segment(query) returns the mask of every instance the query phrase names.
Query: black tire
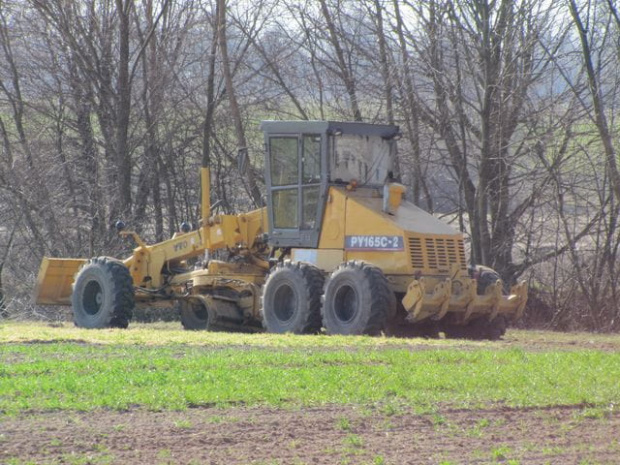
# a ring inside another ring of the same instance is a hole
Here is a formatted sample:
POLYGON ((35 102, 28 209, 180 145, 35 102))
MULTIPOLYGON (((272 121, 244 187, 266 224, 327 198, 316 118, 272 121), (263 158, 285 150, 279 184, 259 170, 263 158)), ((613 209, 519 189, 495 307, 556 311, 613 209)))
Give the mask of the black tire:
POLYGON ((455 339, 482 340, 488 340, 493 341, 500 340, 505 333, 507 328, 507 323, 505 318, 501 315, 489 322, 486 317, 480 317, 463 326, 451 325, 443 328, 446 338, 455 339))
POLYGON ((203 302, 197 299, 187 299, 179 302, 180 310, 180 316, 182 325, 185 330, 208 330, 212 329, 212 325, 214 318, 210 311, 203 302))
POLYGON ((499 340, 505 335, 508 324, 506 318, 503 316, 497 316, 494 320, 490 322, 486 322, 485 327, 485 339, 493 341, 499 340))
POLYGON ((328 280, 325 288, 323 308, 323 323, 328 334, 357 335, 365 334, 370 335, 378 335, 385 327, 388 316, 395 314, 395 309, 391 308, 395 303, 395 299, 385 276, 379 268, 362 262, 350 261, 341 265, 333 272, 328 280))
MULTIPOLYGON (((484 317, 479 318, 471 322, 464 328, 466 333, 465 338, 477 340, 489 340, 493 341, 498 340, 505 334, 507 327, 506 319, 502 316, 497 316, 493 321, 489 321, 484 317)), ((498 280, 501 281, 501 275, 491 268, 482 266, 478 266, 477 291, 478 295, 486 295, 488 287, 496 284, 498 280)))
POLYGON ((274 333, 315 334, 321 330, 321 297, 323 290, 324 278, 322 272, 315 266, 305 263, 286 261, 277 265, 270 273, 263 287, 262 294, 262 307, 263 325, 268 332, 274 333))
POLYGON ((482 266, 476 266, 477 280, 477 295, 484 295, 487 289, 490 285, 494 285, 498 280, 501 280, 501 276, 494 270, 490 268, 482 266))
POLYGON ((110 327, 127 328, 135 305, 133 281, 128 269, 122 262, 108 257, 100 257, 89 260, 79 271, 74 282, 71 302, 76 326, 86 328, 106 328, 110 327))

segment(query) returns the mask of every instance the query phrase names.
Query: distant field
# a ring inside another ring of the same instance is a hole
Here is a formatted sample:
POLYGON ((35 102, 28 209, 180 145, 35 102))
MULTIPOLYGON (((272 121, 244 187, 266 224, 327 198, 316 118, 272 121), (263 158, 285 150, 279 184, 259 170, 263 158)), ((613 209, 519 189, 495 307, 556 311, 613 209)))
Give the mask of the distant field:
MULTIPOLYGON (((0 422, 0 463, 23 464, 40 453, 25 440, 32 423, 54 429, 62 427, 84 430, 80 423, 64 425, 62 413, 70 418, 95 413, 103 425, 84 440, 95 442, 101 428, 113 428, 117 421, 140 424, 140 435, 151 429, 149 416, 163 415, 185 425, 180 433, 205 434, 212 427, 210 418, 255 418, 253 425, 269 432, 272 426, 262 424, 259 418, 289 418, 291 434, 297 437, 312 425, 297 426, 296 414, 330 418, 328 426, 351 436, 367 417, 390 419, 391 424, 410 418, 427 418, 435 432, 452 423, 465 422, 468 415, 479 423, 463 426, 481 433, 511 412, 547 411, 560 418, 566 409, 580 411, 581 418, 605 421, 603 426, 616 427, 620 400, 620 336, 520 331, 509 331, 503 341, 493 342, 355 337, 306 336, 193 332, 180 331, 177 324, 134 325, 127 330, 82 330, 69 325, 53 327, 42 324, 0 323, 0 421, 13 426, 11 436, 3 436, 0 422), (3 463, 2 446, 11 443, 10 438, 20 438, 20 428, 25 428, 22 446, 7 449, 3 463), (196 419, 201 411, 212 413, 196 419)), ((140 463, 144 459, 117 451, 107 463, 140 463)), ((390 463, 388 451, 378 455, 362 454, 368 462, 352 460, 346 463, 390 463)), ((571 447, 555 454, 569 464, 580 452, 571 447)), ((620 454, 620 444, 605 441, 605 454, 620 454)), ((64 448, 54 461, 35 461, 31 463, 68 463, 64 448)), ((161 463, 186 463, 187 454, 179 458, 161 463)), ((606 455, 594 455, 598 461, 582 463, 606 463, 606 455)), ((326 453, 323 463, 333 463, 334 453, 326 453)), ((524 413, 523 425, 537 423, 524 413)), ((371 442, 378 427, 373 426, 366 441, 371 442)), ((504 419, 496 427, 515 427, 504 419)), ((262 463, 246 457, 237 463, 262 463)), ((440 463, 453 464, 448 453, 440 463)), ((518 462, 528 455, 512 454, 518 462)), ((359 448, 353 438, 349 448, 359 448)), ((266 463, 298 463, 278 460, 266 463)), ((65 436, 75 437, 73 430, 65 436)))

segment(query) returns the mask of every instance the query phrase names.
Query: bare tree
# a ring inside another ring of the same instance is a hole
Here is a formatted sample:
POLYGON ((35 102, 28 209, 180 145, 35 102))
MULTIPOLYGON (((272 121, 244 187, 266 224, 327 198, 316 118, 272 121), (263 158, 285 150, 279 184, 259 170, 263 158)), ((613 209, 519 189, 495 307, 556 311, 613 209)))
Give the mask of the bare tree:
MULTIPOLYGON (((223 70, 227 94, 235 130, 239 152, 241 156, 248 157, 248 146, 235 90, 228 52, 228 45, 226 35, 226 0, 217 0, 217 18, 218 38, 219 48, 223 64, 223 70)), ((263 206, 264 204, 261 193, 256 182, 252 168, 245 171, 252 198, 256 206, 263 206)))
POLYGON ((548 53, 572 94, 575 102, 574 113, 579 115, 579 131, 575 131, 566 147, 572 147, 574 154, 570 165, 577 166, 578 174, 571 176, 566 168, 554 174, 553 180, 556 190, 557 215, 561 226, 561 241, 567 244, 567 256, 551 258, 556 270, 554 282, 554 325, 567 328, 578 326, 593 329, 617 329, 620 325, 620 309, 617 291, 619 276, 617 262, 620 239, 617 232, 620 209, 616 152, 614 110, 620 102, 617 90, 619 58, 616 50, 608 47, 609 43, 616 44, 620 32, 617 12, 612 2, 576 2, 571 0, 567 4, 567 15, 572 23, 570 28, 575 34, 566 34, 564 58, 548 53), (570 293, 573 299, 559 303, 557 296, 570 293))
MULTIPOLYGON (((583 61, 587 77, 588 86, 593 109, 593 118, 603 146, 605 155, 605 162, 609 171, 611 181, 616 197, 620 200, 620 176, 618 172, 616 151, 608 123, 605 108, 604 98, 601 86, 600 78, 595 70, 593 60, 593 53, 591 40, 588 36, 588 30, 582 19, 582 9, 597 8, 589 1, 585 2, 582 8, 578 7, 575 0, 569 0, 569 9, 574 21, 575 27, 578 33, 581 45, 583 61)), ((619 22, 618 15, 612 2, 608 3, 610 10, 608 18, 612 16, 619 22)), ((609 21, 605 21, 605 25, 609 25, 609 21)))
POLYGON ((454 177, 459 198, 455 204, 465 206, 471 239, 471 261, 495 267, 510 282, 522 269, 513 262, 512 254, 519 220, 535 201, 545 183, 545 177, 530 176, 528 182, 519 168, 525 158, 531 156, 534 134, 530 126, 542 103, 532 98, 531 92, 549 67, 539 49, 539 38, 549 30, 551 10, 542 9, 531 1, 472 2, 468 3, 432 1, 408 5, 421 21, 417 33, 404 31, 402 20, 395 22, 404 40, 415 52, 417 62, 423 72, 416 83, 414 108, 425 125, 438 135, 437 154, 446 153, 446 161, 440 160, 454 177))

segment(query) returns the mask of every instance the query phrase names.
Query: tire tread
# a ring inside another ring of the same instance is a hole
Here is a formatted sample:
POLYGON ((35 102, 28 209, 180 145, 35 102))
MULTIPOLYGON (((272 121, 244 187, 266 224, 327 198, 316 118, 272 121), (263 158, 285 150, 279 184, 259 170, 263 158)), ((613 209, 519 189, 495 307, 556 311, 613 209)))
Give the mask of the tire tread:
MULTIPOLYGON (((126 328, 133 315, 133 309, 135 305, 135 297, 132 278, 128 268, 120 261, 110 257, 101 256, 93 258, 87 261, 78 272, 74 281, 74 288, 82 270, 92 266, 101 268, 106 276, 110 281, 113 287, 113 293, 111 305, 112 311, 107 314, 99 327, 103 328, 107 327, 126 328)), ((78 321, 80 318, 74 309, 75 322, 77 326, 85 326, 83 321, 78 321)))
MULTIPOLYGON (((337 277, 343 273, 350 273, 356 281, 361 281, 363 286, 368 286, 370 293, 370 300, 368 313, 368 318, 363 321, 361 326, 349 328, 352 334, 379 335, 385 328, 388 317, 395 313, 396 300, 394 295, 389 286, 387 279, 380 268, 376 266, 365 262, 355 260, 351 260, 339 265, 337 269, 331 275, 330 280, 337 277)), ((326 312, 328 311, 328 305, 323 304, 322 315, 324 324, 330 319, 326 312)), ((330 298, 327 293, 329 286, 329 281, 327 281, 325 291, 325 298, 330 298)), ((336 328, 327 331, 336 334, 339 330, 336 328)))
POLYGON ((285 270, 292 274, 303 283, 308 295, 308 304, 307 308, 301 315, 301 321, 294 332, 297 334, 315 334, 319 332, 322 326, 321 313, 321 307, 322 303, 321 298, 323 292, 324 278, 322 271, 315 266, 304 262, 293 262, 288 260, 279 263, 271 270, 263 287, 263 293, 261 299, 261 307, 263 326, 268 330, 274 331, 275 328, 270 328, 265 313, 266 309, 265 292, 269 287, 273 279, 285 270))

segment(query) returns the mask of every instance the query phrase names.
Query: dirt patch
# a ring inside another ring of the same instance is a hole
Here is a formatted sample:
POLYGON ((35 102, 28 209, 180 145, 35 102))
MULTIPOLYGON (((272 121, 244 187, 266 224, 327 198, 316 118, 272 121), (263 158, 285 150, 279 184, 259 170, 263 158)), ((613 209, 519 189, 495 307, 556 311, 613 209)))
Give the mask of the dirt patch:
POLYGON ((512 347, 530 351, 571 350, 597 350, 607 352, 615 352, 620 351, 620 337, 616 334, 602 334, 579 332, 562 332, 509 330, 504 337, 502 341, 495 343, 500 348, 512 347))
POLYGON ((620 459, 620 414, 616 405, 606 408, 562 407, 542 409, 521 409, 497 408, 468 411, 441 410, 435 413, 417 413, 407 408, 387 404, 377 407, 332 406, 300 409, 243 408, 219 409, 192 409, 181 412, 149 412, 138 410, 128 412, 60 413, 23 414, 16 418, 4 417, 0 422, 0 463, 83 464, 414 464, 466 463, 577 464, 581 463, 618 464, 620 459))

